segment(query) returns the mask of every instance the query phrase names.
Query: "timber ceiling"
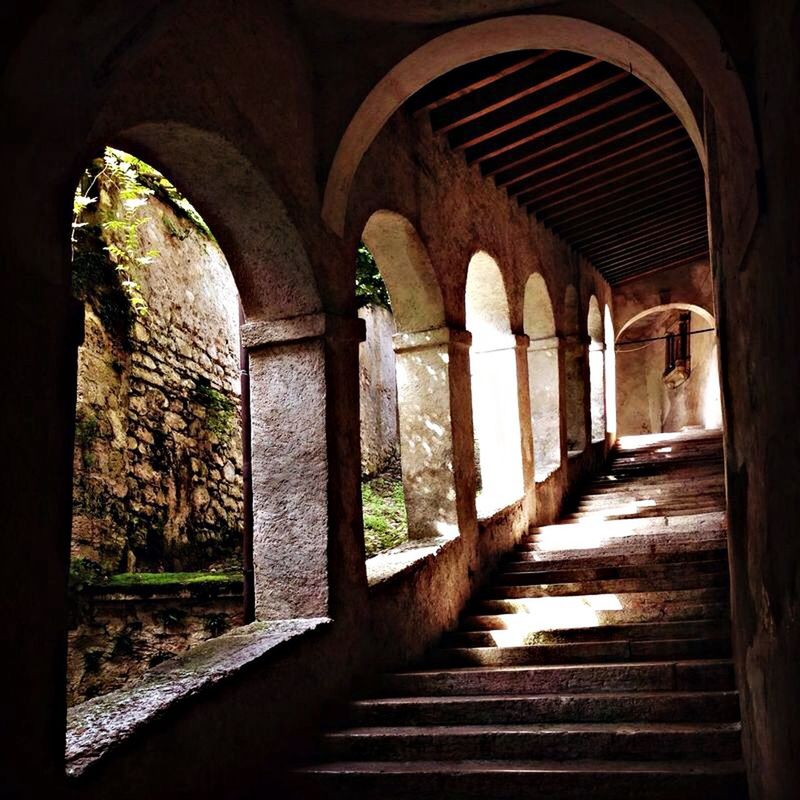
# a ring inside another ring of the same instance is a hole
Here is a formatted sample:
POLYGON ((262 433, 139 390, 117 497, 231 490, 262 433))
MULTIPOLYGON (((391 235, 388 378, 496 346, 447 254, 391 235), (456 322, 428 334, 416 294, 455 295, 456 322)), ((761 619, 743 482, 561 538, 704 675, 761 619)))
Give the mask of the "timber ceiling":
POLYGON ((685 128, 660 97, 630 73, 603 61, 568 51, 515 51, 472 62, 429 83, 409 99, 406 105, 413 114, 428 114, 434 133, 446 137, 450 147, 507 192, 509 199, 525 209, 591 261, 612 286, 649 273, 708 256, 704 178, 701 165, 685 128))

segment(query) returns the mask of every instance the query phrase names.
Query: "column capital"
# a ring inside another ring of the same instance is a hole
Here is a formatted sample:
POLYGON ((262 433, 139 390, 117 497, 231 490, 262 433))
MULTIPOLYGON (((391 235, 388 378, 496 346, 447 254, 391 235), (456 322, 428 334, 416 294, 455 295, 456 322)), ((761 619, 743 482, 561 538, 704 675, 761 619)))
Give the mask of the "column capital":
POLYGON ((356 317, 348 317, 323 313, 316 313, 275 320, 254 320, 241 326, 241 339, 245 348, 251 350, 314 339, 323 338, 339 341, 364 341, 366 337, 364 320, 356 317))
POLYGON ((471 333, 462 329, 456 329, 445 326, 422 331, 399 332, 392 337, 394 352, 399 353, 445 346, 457 346, 470 347, 472 339, 471 333))

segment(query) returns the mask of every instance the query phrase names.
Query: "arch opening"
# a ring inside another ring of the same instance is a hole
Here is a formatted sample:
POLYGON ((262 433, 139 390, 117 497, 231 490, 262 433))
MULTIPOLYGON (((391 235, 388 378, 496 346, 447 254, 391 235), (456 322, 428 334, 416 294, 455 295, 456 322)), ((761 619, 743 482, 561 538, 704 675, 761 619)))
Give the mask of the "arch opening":
POLYGON ((68 639, 67 697, 71 705, 134 683, 147 668, 244 622, 248 615, 243 596, 243 557, 249 544, 245 536, 249 488, 243 477, 247 449, 243 435, 239 294, 225 256, 203 218, 166 177, 145 162, 125 152, 108 148, 86 168, 75 194, 71 241, 73 294, 83 307, 85 337, 78 351, 69 604, 73 611, 68 639))
POLYGON ((466 325, 472 336, 470 360, 474 435, 479 484, 476 505, 479 517, 486 517, 518 500, 524 493, 516 354, 516 339, 511 332, 507 297, 501 272, 495 260, 485 252, 480 251, 471 258, 468 268, 466 286, 466 325))
POLYGON ((390 452, 399 453, 400 475, 388 465, 390 502, 396 509, 403 507, 406 523, 404 532, 397 523, 394 527, 400 537, 382 537, 386 514, 372 510, 371 486, 381 486, 374 480, 361 484, 368 557, 399 543, 403 538, 420 539, 457 534, 456 497, 453 470, 449 366, 451 344, 449 330, 444 325, 444 306, 439 284, 425 246, 411 223, 404 216, 384 209, 372 213, 361 236, 385 285, 391 310, 366 304, 360 313, 367 321, 367 341, 361 345, 361 416, 362 472, 371 472, 365 460, 377 430, 390 433, 390 452))
POLYGON ((560 341, 556 335, 555 319, 548 289, 544 279, 540 273, 534 273, 528 279, 525 290, 524 305, 524 330, 529 337, 528 364, 531 416, 534 444, 534 458, 535 478, 537 482, 545 479, 561 466, 560 373, 559 359, 560 341))

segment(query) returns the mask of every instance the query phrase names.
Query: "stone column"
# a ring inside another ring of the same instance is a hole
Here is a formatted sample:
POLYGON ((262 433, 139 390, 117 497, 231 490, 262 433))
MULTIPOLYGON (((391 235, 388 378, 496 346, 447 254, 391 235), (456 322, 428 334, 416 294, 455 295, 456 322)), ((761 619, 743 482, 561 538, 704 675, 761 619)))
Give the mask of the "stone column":
POLYGON ((586 343, 578 334, 565 337, 563 348, 564 356, 566 418, 566 445, 568 454, 583 451, 586 445, 589 412, 587 400, 588 392, 588 369, 586 369, 586 343))
POLYGON ((364 336, 364 321, 316 313, 283 320, 249 322, 242 327, 242 340, 250 355, 253 504, 253 558, 255 593, 255 616, 257 620, 329 616, 330 610, 331 578, 329 560, 331 527, 329 493, 329 419, 328 362, 343 340, 355 350, 364 336))
POLYGON ((530 341, 527 351, 527 358, 531 399, 531 414, 536 472, 536 479, 540 480, 544 473, 543 470, 551 471, 561 464, 563 436, 564 408, 561 376, 563 365, 562 341, 557 335, 530 341))
POLYGON ((466 332, 442 327, 425 331, 397 333, 393 338, 396 357, 400 446, 409 538, 422 539, 440 535, 455 535, 458 531, 457 498, 454 467, 451 413, 450 364, 455 348, 468 347, 472 336, 466 332))

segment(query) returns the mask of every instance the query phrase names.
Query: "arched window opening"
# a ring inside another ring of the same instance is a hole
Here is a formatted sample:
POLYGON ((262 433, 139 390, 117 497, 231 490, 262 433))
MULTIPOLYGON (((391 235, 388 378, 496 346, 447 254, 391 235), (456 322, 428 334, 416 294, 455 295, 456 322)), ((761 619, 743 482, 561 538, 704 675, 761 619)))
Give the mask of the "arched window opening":
POLYGON ((594 294, 590 299, 587 323, 587 330, 589 338, 589 371, 590 393, 591 431, 592 442, 604 441, 606 428, 604 340, 603 320, 597 299, 594 294))
POLYGON ((541 274, 535 273, 529 277, 526 285, 524 303, 524 320, 525 332, 530 338, 528 353, 529 383, 534 450, 535 477, 537 482, 543 480, 560 466, 561 460, 559 348, 552 305, 546 284, 541 274))
POLYGON ((524 492, 523 481, 515 338, 511 332, 507 298, 500 269, 494 259, 485 252, 479 252, 472 257, 468 269, 466 287, 466 324, 473 337, 470 360, 474 434, 480 486, 476 502, 479 517, 485 517, 519 499, 524 492))
POLYGON ((451 431, 449 369, 451 336, 444 324, 444 310, 440 287, 424 245, 409 221, 392 211, 375 211, 366 224, 357 258, 356 289, 368 332, 360 350, 360 387, 362 463, 362 498, 367 558, 406 540, 457 535, 451 431))
POLYGON ((85 170, 75 195, 72 235, 72 275, 74 296, 83 303, 85 336, 79 351, 75 428, 68 654, 68 700, 71 705, 134 683, 147 669, 244 621, 242 570, 244 515, 243 449, 241 416, 240 307, 236 286, 221 249, 197 211, 162 174, 132 155, 109 148, 85 170))
POLYGON ((715 323, 713 316, 698 306, 681 303, 673 303, 652 308, 635 316, 622 327, 616 338, 618 407, 618 427, 620 435, 676 432, 689 429, 718 429, 722 427, 722 419, 715 323), (667 364, 669 351, 673 357, 668 369, 667 364), (681 330, 686 333, 681 340, 681 330))
POLYGON ((578 296, 575 287, 570 285, 566 289, 564 305, 565 357, 565 374, 567 451, 569 456, 574 456, 582 452, 586 445, 586 431, 584 391, 584 348, 579 336, 579 319, 578 296))
POLYGON ((617 433, 617 396, 616 385, 617 381, 616 370, 615 335, 610 308, 607 304, 604 310, 605 373, 606 411, 606 427, 613 440, 617 433))

